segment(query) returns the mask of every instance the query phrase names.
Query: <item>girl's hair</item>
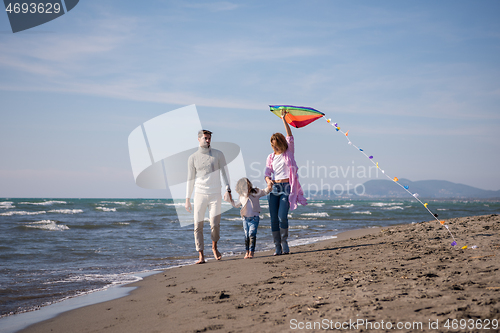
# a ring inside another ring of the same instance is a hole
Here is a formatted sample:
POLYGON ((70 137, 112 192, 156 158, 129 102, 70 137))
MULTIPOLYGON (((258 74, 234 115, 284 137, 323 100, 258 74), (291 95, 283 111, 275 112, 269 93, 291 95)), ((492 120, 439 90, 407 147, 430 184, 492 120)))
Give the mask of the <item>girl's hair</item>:
POLYGON ((252 184, 248 178, 242 178, 237 182, 236 189, 236 190, 239 195, 248 196, 252 193, 257 193, 258 191, 255 187, 254 189, 252 184))
POLYGON ((272 135, 270 141, 272 145, 274 140, 275 141, 275 145, 280 151, 284 152, 288 149, 288 145, 286 139, 283 134, 278 132, 279 133, 275 133, 272 135))

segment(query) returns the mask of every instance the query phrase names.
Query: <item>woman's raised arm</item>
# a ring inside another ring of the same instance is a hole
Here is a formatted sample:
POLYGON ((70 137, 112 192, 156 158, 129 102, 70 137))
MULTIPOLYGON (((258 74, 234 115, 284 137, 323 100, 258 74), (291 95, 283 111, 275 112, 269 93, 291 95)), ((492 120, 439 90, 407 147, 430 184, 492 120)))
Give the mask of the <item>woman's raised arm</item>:
POLYGON ((281 110, 281 117, 284 123, 284 124, 286 131, 287 136, 292 136, 292 133, 289 124, 286 122, 285 117, 288 112, 285 110, 281 110))

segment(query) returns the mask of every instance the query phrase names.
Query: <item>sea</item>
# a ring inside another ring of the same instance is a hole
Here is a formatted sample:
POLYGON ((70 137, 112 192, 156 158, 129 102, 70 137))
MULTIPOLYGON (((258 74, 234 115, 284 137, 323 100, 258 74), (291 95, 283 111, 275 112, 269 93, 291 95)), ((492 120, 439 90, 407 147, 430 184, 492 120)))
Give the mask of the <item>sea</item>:
MULTIPOLYGON (((0 324, 5 317, 33 310, 68 299, 140 280, 144 274, 182 265, 192 264, 198 259, 194 246, 193 225, 181 226, 176 214, 176 205, 185 205, 181 202, 165 199, 14 199, 2 198, 0 202, 0 324)), ((293 246, 315 242, 335 237, 340 232, 357 229, 415 223, 435 219, 419 202, 410 199, 334 200, 309 200, 308 206, 300 206, 289 214, 290 233, 289 240, 293 253, 293 246)), ((431 200, 428 207, 442 219, 500 213, 500 202, 468 200, 431 200)), ((239 210, 233 208, 222 214, 219 250, 227 257, 244 253, 244 236, 239 210)), ((270 226, 270 219, 267 200, 261 200, 262 213, 257 236, 257 251, 269 250, 273 248, 270 226)), ((211 257, 209 222, 205 224, 204 232, 207 257, 211 257)), ((443 228, 443 241, 452 243, 448 233, 443 228)), ((455 238, 460 239, 460 235, 455 233, 455 238)))

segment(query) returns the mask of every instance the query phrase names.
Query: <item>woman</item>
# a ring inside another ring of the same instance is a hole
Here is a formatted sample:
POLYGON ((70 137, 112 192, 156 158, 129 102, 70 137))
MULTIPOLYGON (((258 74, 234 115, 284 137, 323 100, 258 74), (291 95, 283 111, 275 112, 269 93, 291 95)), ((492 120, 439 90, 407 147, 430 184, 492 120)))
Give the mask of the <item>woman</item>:
POLYGON ((265 179, 268 185, 272 185, 272 190, 268 197, 271 220, 271 228, 276 251, 274 255, 289 254, 289 249, 287 241, 288 235, 288 211, 297 208, 297 202, 305 206, 307 202, 303 195, 302 189, 298 180, 297 167, 294 157, 294 139, 289 126, 285 119, 287 112, 282 109, 282 118, 287 134, 286 138, 280 133, 276 133, 271 136, 271 145, 274 152, 269 155, 266 162, 265 179))

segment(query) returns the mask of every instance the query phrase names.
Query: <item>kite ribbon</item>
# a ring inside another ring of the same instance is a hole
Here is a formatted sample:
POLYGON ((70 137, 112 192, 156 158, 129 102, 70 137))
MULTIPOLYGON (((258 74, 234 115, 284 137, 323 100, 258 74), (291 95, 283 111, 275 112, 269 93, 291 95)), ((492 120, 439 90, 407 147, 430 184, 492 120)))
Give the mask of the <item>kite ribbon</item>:
POLYGON ((337 123, 332 123, 331 119, 327 119, 326 116, 323 116, 324 119, 336 129, 336 131, 341 132, 347 140, 349 145, 353 146, 356 149, 361 153, 372 163, 378 168, 379 168, 384 175, 389 179, 394 182, 398 185, 404 190, 416 199, 433 217, 437 221, 444 226, 449 233, 453 240, 451 246, 458 245, 455 238, 450 230, 448 225, 444 224, 444 221, 440 221, 437 214, 435 214, 428 208, 428 204, 421 201, 418 197, 418 193, 413 193, 409 190, 409 186, 405 186, 400 183, 398 177, 391 177, 386 174, 384 170, 380 168, 379 163, 374 161, 374 157, 370 155, 370 156, 365 153, 364 150, 355 145, 350 139, 348 135, 349 130, 345 132, 341 130, 337 123))

